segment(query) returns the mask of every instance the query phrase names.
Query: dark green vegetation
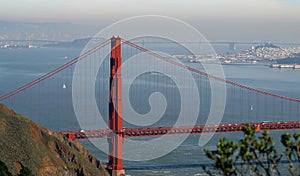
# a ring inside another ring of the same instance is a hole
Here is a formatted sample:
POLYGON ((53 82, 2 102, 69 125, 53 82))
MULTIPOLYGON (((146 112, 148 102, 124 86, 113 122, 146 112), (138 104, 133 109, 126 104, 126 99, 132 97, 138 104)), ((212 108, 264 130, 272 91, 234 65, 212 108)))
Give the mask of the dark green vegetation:
MULTIPOLYGON (((12 175, 9 171, 7 166, 1 161, 0 162, 0 176, 12 176, 12 175)), ((21 164, 21 169, 19 174, 17 175, 20 176, 35 176, 31 173, 33 172, 28 168, 22 165, 21 164)))
POLYGON ((275 144, 273 138, 269 136, 268 130, 257 136, 255 129, 249 126, 246 126, 243 131, 245 136, 237 142, 231 141, 224 138, 220 139, 216 150, 208 151, 210 150, 206 149, 204 151, 207 157, 211 159, 214 163, 213 168, 209 170, 206 168, 203 169, 210 175, 223 175, 227 176, 236 175, 256 175, 261 176, 265 175, 270 176, 277 175, 281 175, 279 170, 280 164, 281 159, 286 156, 289 162, 289 173, 293 176, 299 175, 300 171, 299 158, 300 160, 300 134, 294 134, 292 137, 290 134, 286 133, 281 136, 281 142, 285 148, 285 153, 279 153, 275 147, 275 144))
POLYGON ((6 164, 1 161, 0 162, 0 176, 11 176, 12 175, 9 171, 6 165, 4 165, 6 164))
POLYGON ((68 175, 72 176, 81 175, 107 175, 107 173, 103 166, 103 164, 99 161, 86 150, 83 147, 78 141, 71 141, 67 138, 59 134, 41 127, 31 121, 9 109, 0 103, 0 159, 3 163, 0 163, 1 171, 0 175, 18 175, 27 176, 32 174, 35 175, 68 175))
POLYGON ((34 176, 31 170, 28 168, 22 165, 21 164, 21 168, 19 176, 34 176))
POLYGON ((300 134, 295 134, 294 133, 293 138, 290 134, 286 133, 281 136, 281 143, 284 145, 285 149, 285 153, 289 161, 289 172, 294 176, 299 175, 300 171, 300 167, 298 162, 297 164, 298 164, 296 168, 294 168, 293 161, 296 160, 299 162, 300 160, 300 134), (296 174, 297 173, 299 174, 296 174))

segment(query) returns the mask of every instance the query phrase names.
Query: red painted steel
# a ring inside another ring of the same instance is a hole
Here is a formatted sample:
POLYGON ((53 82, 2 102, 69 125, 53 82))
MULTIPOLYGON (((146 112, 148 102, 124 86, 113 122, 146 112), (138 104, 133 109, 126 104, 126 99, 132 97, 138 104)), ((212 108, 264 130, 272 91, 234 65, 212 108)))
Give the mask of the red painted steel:
MULTIPOLYGON (((126 138, 138 137, 147 136, 156 136, 169 135, 192 134, 199 134, 210 133, 217 132, 215 133, 228 132, 241 132, 245 126, 245 124, 224 124, 220 125, 206 125, 208 126, 200 125, 193 126, 173 127, 160 127, 138 128, 123 128, 120 133, 126 138)), ((300 122, 297 121, 293 122, 279 122, 257 123, 249 123, 250 127, 255 127, 257 132, 265 130, 300 130, 300 122)), ((61 133, 69 137, 70 134, 74 135, 76 139, 100 138, 112 138, 113 130, 95 130, 93 131, 88 131, 84 132, 76 131, 66 131, 61 133)))
POLYGON ((122 126, 122 84, 121 67, 122 63, 121 54, 121 38, 117 37, 118 38, 112 37, 111 40, 111 47, 110 70, 110 86, 109 109, 109 117, 108 126, 112 131, 111 136, 112 137, 108 138, 109 148, 108 163, 107 168, 113 172, 118 171, 122 171, 124 170, 122 162, 122 153, 123 137, 121 132, 123 127, 122 126))

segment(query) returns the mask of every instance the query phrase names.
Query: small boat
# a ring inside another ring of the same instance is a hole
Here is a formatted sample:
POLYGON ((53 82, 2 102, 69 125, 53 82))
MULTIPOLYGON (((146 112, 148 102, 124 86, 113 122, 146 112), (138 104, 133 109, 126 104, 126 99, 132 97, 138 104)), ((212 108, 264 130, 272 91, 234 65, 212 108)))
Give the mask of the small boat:
POLYGON ((66 89, 66 85, 64 83, 63 85, 63 89, 66 89))

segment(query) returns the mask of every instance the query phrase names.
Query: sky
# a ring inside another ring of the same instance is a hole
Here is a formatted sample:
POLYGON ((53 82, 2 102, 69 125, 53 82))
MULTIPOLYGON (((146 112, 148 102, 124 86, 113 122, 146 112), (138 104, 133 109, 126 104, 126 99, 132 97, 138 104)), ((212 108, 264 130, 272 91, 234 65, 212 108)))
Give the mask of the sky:
POLYGON ((13 0, 9 1, 5 0, 0 0, 0 20, 13 21, 42 22, 57 22, 99 26, 104 26, 115 22, 122 19, 139 15, 162 15, 177 18, 193 25, 211 40, 263 40, 286 41, 300 41, 296 36, 300 36, 300 0, 152 0, 148 1, 144 0, 13 0))

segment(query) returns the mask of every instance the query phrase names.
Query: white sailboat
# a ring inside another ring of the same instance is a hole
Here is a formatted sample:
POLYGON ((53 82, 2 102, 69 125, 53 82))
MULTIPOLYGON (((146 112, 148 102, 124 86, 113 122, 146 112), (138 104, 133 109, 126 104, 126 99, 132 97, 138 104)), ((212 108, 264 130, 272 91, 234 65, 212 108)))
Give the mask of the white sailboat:
POLYGON ((66 85, 64 83, 63 85, 63 89, 66 89, 66 85))

